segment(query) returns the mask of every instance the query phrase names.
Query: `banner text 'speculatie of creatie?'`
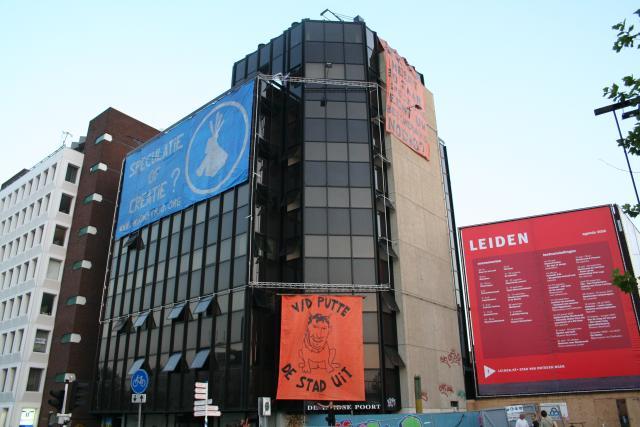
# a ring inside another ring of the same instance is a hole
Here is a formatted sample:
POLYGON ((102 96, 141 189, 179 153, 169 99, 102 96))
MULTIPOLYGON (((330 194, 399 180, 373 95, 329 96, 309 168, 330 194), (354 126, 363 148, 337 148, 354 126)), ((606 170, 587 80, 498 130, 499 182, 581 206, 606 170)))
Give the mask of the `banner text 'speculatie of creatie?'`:
POLYGON ((247 180, 248 176, 254 85, 253 80, 216 100, 173 127, 166 133, 152 140, 126 157, 115 237, 120 238, 148 224, 200 201, 214 196, 247 180))
POLYGON ((425 89, 417 72, 397 51, 389 46, 384 40, 379 39, 383 48, 386 67, 386 96, 385 119, 386 123, 385 130, 394 136, 421 156, 428 160, 430 159, 430 149, 428 141, 429 135, 429 129, 426 116, 426 104, 425 89))
POLYGON ((612 270, 616 268, 624 270, 614 219, 608 206, 462 228, 461 232, 474 340, 479 395, 499 395, 601 390, 635 389, 640 387, 640 337, 631 298, 611 284, 612 270))
POLYGON ((282 297, 282 310, 279 373, 277 399, 292 400, 335 401, 363 401, 365 397, 364 390, 363 342, 362 325, 362 296, 322 295, 310 295, 291 295, 282 297))

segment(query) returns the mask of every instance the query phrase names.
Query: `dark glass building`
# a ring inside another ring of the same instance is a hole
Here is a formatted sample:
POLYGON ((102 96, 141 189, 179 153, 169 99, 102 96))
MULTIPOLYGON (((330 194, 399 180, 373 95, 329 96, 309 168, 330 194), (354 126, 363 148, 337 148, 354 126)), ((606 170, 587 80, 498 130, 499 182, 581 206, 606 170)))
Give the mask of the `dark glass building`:
MULTIPOLYGON (((366 405, 353 411, 371 413, 393 412, 415 408, 414 378, 447 376, 463 391, 462 369, 439 374, 440 367, 413 367, 427 363, 420 351, 437 361, 438 354, 460 347, 450 241, 452 209, 445 193, 447 169, 444 147, 435 140, 432 161, 417 159, 384 131, 384 72, 380 75, 380 45, 376 34, 362 22, 301 21, 234 64, 232 88, 257 78, 250 181, 164 218, 113 242, 103 308, 97 365, 94 410, 104 424, 121 425, 137 416, 137 407, 131 403, 130 374, 143 367, 152 375, 144 409, 145 425, 200 426, 201 419, 192 418, 194 382, 208 381, 214 402, 224 414, 213 425, 231 425, 256 414, 259 396, 276 396, 280 324, 280 293, 337 292, 364 296, 363 316, 366 405), (406 184, 408 177, 394 176, 393 156, 404 171, 403 161, 414 164, 418 174, 423 174, 416 207, 408 205, 414 190, 406 184), (437 343, 421 342, 423 333, 414 323, 423 324, 426 310, 446 326, 423 325, 440 336, 437 343), (432 247, 408 244, 403 265, 402 247, 412 236, 433 238, 432 247), (433 224, 416 233, 406 230, 404 221, 433 224), (433 272, 434 280, 421 271, 433 272)), ((317 411, 314 402, 275 401, 271 425, 285 425, 287 415, 317 411)), ((432 399, 434 407, 448 407, 452 398, 432 399)))

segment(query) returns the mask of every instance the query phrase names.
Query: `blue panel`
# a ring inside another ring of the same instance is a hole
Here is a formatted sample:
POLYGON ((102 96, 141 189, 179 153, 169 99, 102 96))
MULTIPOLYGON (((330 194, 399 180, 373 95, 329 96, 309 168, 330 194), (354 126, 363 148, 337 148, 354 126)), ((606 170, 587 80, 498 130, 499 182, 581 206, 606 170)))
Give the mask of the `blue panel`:
POLYGON ((247 180, 248 176, 254 85, 251 81, 213 102, 132 153, 126 157, 115 237, 119 238, 161 218, 183 209, 197 202, 214 196, 247 180))

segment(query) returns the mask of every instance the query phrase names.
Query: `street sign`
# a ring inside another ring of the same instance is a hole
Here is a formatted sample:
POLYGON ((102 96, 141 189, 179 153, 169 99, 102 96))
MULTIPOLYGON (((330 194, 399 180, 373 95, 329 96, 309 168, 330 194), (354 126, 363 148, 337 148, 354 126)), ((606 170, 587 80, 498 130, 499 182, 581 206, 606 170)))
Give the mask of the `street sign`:
POLYGON ((132 403, 140 403, 138 404, 146 403, 146 394, 132 394, 132 403))
POLYGON ((205 404, 201 405, 198 405, 194 403, 194 411, 205 411, 205 409, 208 411, 218 411, 219 409, 220 408, 216 405, 210 405, 205 404))
POLYGON ((205 400, 195 400, 194 402, 194 406, 203 406, 208 404, 212 404, 213 399, 209 399, 205 400))
POLYGON ((200 393, 196 391, 196 393, 194 393, 194 399, 198 400, 207 399, 208 397, 207 393, 200 393))
POLYGON ((131 389, 133 393, 137 394, 141 394, 145 392, 148 386, 149 382, 149 377, 147 372, 143 369, 138 369, 131 377, 131 389))
POLYGON ((208 389, 208 383, 206 382, 196 382, 195 385, 195 389, 208 389))
POLYGON ((194 417, 206 417, 204 416, 212 417, 216 417, 221 416, 221 412, 219 411, 206 411, 208 412, 202 411, 194 411, 194 417))

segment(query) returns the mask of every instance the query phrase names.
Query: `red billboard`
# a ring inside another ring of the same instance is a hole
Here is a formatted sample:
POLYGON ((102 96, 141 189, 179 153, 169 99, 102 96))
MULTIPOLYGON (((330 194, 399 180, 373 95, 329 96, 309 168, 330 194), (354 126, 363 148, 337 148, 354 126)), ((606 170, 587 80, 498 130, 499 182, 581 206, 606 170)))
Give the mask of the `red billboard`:
POLYGON ((362 315, 362 296, 357 296, 304 294, 282 296, 282 310, 279 373, 277 399, 292 400, 329 401, 333 400, 346 401, 363 401, 365 397, 364 382, 362 315))
POLYGON ((594 208, 462 228, 461 233, 479 395, 501 395, 640 388, 640 336, 631 297, 610 284, 612 272, 615 268, 625 271, 611 206, 594 208))

